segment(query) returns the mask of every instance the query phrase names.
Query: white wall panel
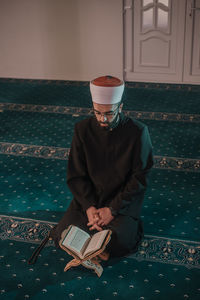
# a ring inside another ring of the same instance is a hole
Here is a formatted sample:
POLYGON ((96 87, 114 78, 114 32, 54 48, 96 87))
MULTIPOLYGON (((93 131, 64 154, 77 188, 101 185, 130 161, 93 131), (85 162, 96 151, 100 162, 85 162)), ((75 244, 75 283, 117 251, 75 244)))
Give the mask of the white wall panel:
POLYGON ((111 74, 122 78, 123 70, 123 27, 122 0, 32 0, 0 0, 0 77, 28 78, 39 79, 89 80, 95 76, 103 74, 111 74))

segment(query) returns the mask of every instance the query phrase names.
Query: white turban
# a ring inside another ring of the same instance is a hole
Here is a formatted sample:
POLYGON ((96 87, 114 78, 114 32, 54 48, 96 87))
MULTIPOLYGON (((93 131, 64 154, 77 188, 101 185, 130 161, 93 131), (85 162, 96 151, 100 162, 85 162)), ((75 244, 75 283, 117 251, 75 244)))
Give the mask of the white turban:
POLYGON ((124 82, 121 80, 115 77, 109 76, 103 76, 95 79, 90 82, 90 90, 92 97, 92 101, 99 104, 115 104, 120 102, 121 100, 124 89, 124 82))

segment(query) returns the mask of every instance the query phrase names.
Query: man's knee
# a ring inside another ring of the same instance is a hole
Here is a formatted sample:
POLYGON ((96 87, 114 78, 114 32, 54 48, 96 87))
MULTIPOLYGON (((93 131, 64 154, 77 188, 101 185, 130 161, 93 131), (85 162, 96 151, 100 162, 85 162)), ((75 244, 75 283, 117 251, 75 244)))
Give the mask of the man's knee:
POLYGON ((111 224, 109 229, 113 230, 112 231, 111 239, 107 247, 107 249, 110 253, 111 255, 116 256, 122 256, 131 252, 136 252, 138 247, 137 248, 139 241, 140 241, 142 236, 140 230, 141 232, 141 228, 139 225, 139 220, 135 220, 130 217, 123 216, 118 220, 117 220, 111 224))

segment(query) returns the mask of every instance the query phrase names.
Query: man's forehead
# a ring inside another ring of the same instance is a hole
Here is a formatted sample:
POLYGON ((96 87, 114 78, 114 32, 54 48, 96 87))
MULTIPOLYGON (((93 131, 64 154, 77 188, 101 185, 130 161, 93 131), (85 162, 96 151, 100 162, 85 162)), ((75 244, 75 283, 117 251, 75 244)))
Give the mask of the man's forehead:
POLYGON ((119 103, 111 105, 112 104, 100 104, 93 102, 93 106, 95 110, 102 112, 107 112, 112 111, 117 107, 119 103))

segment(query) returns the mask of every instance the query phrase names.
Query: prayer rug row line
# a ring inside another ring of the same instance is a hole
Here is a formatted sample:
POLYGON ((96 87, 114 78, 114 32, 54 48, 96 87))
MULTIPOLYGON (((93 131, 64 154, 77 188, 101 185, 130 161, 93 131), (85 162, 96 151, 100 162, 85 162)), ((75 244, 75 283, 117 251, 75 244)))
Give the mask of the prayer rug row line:
MULTIPOLYGON (((177 84, 161 83, 141 82, 125 82, 125 86, 129 88, 136 88, 157 89, 175 90, 194 91, 200 91, 200 87, 199 85, 187 84, 177 84)), ((20 83, 27 83, 46 84, 46 85, 51 84, 60 85, 75 86, 79 87, 80 86, 89 86, 89 81, 81 81, 63 80, 59 80, 31 79, 27 79, 7 78, 0 78, 0 82, 7 83, 5 82, 20 83)))
MULTIPOLYGON (((0 142, 0 154, 20 156, 24 156, 40 158, 49 159, 54 159, 67 160, 70 152, 70 148, 52 147, 48 146, 23 144, 13 143, 0 142)), ((158 156, 154 156, 154 168, 159 169, 163 169, 179 171, 196 172, 200 172, 200 159, 182 158, 176 157, 158 156)))
MULTIPOLYGON (((68 114, 73 115, 71 116, 77 117, 81 115, 89 116, 93 115, 93 111, 91 108, 75 107, 65 106, 43 105, 26 104, 4 103, 0 103, 0 111, 2 112, 6 110, 15 111, 34 112, 45 113, 68 114)), ((148 120, 169 121, 177 121, 195 123, 200 123, 200 114, 188 114, 178 113, 156 112, 136 111, 128 110, 124 110, 124 114, 133 118, 138 119, 148 120)))
MULTIPOLYGON (((126 256, 126 257, 135 259, 139 261, 151 261, 164 263, 176 265, 183 265, 189 269, 196 268, 200 269, 200 242, 190 241, 164 237, 155 236, 151 236, 145 235, 144 239, 139 247, 138 252, 134 254, 126 256)), ((44 239, 49 231, 56 223, 49 222, 41 220, 28 219, 10 216, 0 215, 0 240, 12 240, 29 243, 38 244, 44 239)), ((53 246, 53 242, 49 241, 48 246, 53 246)))

